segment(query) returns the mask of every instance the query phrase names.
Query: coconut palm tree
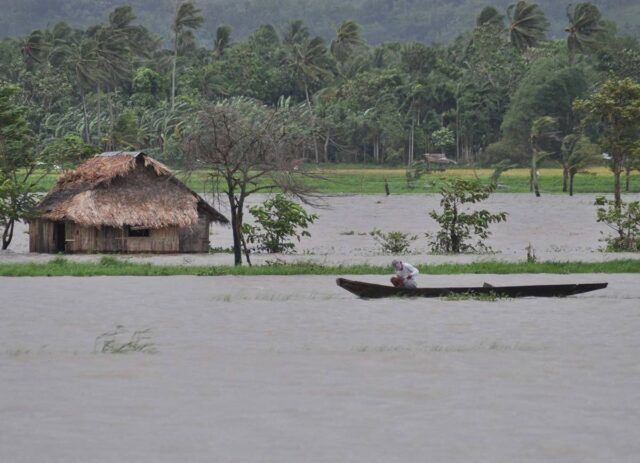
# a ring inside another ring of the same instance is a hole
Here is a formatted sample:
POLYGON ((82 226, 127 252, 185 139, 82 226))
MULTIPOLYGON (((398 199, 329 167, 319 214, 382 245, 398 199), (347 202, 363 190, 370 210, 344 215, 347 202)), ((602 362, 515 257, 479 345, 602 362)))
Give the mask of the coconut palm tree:
POLYGON ((537 4, 527 2, 522 0, 509 6, 507 10, 507 14, 510 22, 509 31, 509 38, 513 46, 522 51, 527 48, 536 46, 539 42, 544 40, 546 31, 549 25, 543 11, 537 4))
POLYGON ((92 88, 99 82, 107 79, 104 69, 100 64, 98 48, 98 43, 94 38, 79 34, 74 34, 65 40, 61 39, 56 41, 56 45, 52 51, 50 59, 54 62, 63 63, 71 73, 75 79, 78 91, 80 95, 83 113, 83 135, 85 143, 91 143, 89 127, 89 120, 86 102, 86 91, 92 88))
POLYGON ((349 20, 342 23, 336 30, 336 38, 330 43, 330 51, 333 56, 338 62, 343 63, 349 58, 354 49, 363 46, 364 42, 361 36, 361 27, 357 22, 349 20))
MULTIPOLYGON (((285 63, 298 86, 304 91, 305 98, 308 108, 312 115, 312 121, 315 131, 315 118, 313 114, 310 93, 309 89, 311 85, 323 79, 332 77, 332 73, 328 65, 327 54, 327 49, 323 39, 318 36, 312 39, 306 38, 299 42, 289 41, 289 45, 286 46, 286 53, 284 57, 285 63)), ((319 155, 316 141, 314 136, 314 143, 316 162, 319 162, 319 155)))
POLYGON ((306 40, 310 38, 310 34, 308 28, 304 24, 302 20, 296 20, 289 22, 282 34, 282 43, 287 46, 291 46, 295 44, 299 44, 306 40))
POLYGON ((171 106, 173 110, 175 106, 176 84, 176 72, 179 44, 182 35, 188 32, 192 32, 200 28, 204 20, 199 10, 191 0, 179 2, 177 5, 171 28, 174 34, 174 44, 172 68, 171 106))
POLYGON ((571 6, 567 7, 567 14, 569 25, 565 30, 568 34, 567 43, 569 54, 569 63, 573 64, 576 53, 583 52, 587 50, 595 48, 599 45, 599 37, 605 30, 603 23, 601 14, 597 7, 589 3, 578 3, 571 12, 571 6))

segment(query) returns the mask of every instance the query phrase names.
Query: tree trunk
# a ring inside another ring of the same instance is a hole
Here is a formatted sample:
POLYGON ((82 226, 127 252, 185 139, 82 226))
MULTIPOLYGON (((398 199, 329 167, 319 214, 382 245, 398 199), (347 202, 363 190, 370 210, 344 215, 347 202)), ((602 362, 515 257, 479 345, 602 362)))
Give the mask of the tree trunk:
POLYGON ((305 95, 308 107, 311 114, 313 137, 314 146, 315 160, 316 164, 319 164, 319 153, 316 135, 315 132, 316 124, 315 117, 311 103, 309 95, 308 88, 306 80, 304 84, 305 95))
POLYGON ((102 98, 101 87, 99 83, 97 85, 97 124, 98 144, 99 148, 102 148, 102 140, 101 119, 101 100, 102 98))
POLYGON ((327 131, 327 132, 324 145, 324 162, 327 163, 328 163, 328 151, 330 140, 330 136, 331 132, 329 128, 327 131))
POLYGON ((230 205, 230 210, 233 238, 234 264, 237 266, 242 265, 242 249, 241 236, 240 232, 239 227, 241 227, 241 222, 242 218, 238 213, 238 207, 233 192, 229 192, 228 197, 230 205))
POLYGON ((14 219, 10 219, 5 228, 3 232, 2 239, 2 250, 6 250, 10 244, 12 240, 14 231, 15 220, 14 219))
POLYGON ((568 179, 569 175, 568 168, 566 165, 563 165, 563 183, 562 192, 567 192, 568 183, 568 179))
POLYGON ((176 69, 177 65, 178 47, 178 33, 176 30, 175 34, 174 45, 174 53, 172 67, 172 77, 171 100, 171 110, 173 111, 175 107, 176 83, 176 69))
POLYGON ((626 169, 625 167, 625 192, 627 192, 628 194, 630 187, 630 181, 631 171, 632 169, 627 167, 626 169))
POLYGON ((85 143, 91 144, 90 138, 89 127, 88 116, 87 112, 85 95, 81 85, 80 84, 80 89, 81 99, 83 111, 84 127, 84 131, 85 143))
POLYGON ((572 196, 573 196, 573 189, 575 173, 571 173, 570 175, 569 184, 569 195, 572 196))
POLYGON ((622 167, 624 159, 623 156, 614 156, 613 166, 614 180, 614 188, 615 208, 619 211, 621 208, 621 178, 620 180, 621 175, 622 167))
POLYGON ((537 170, 537 157, 535 151, 532 156, 531 175, 533 188, 536 197, 541 197, 539 189, 537 170))

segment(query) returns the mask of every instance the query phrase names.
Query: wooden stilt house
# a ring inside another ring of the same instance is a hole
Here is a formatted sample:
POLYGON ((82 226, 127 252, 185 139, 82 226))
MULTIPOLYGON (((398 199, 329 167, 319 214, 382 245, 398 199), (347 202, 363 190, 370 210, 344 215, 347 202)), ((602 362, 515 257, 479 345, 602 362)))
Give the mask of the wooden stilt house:
POLYGON ((211 222, 228 223, 227 219, 197 194, 176 178, 167 167, 142 152, 111 152, 98 155, 86 161, 77 168, 62 175, 51 192, 36 207, 36 217, 29 222, 30 251, 42 253, 185 253, 209 252, 209 228, 211 222))

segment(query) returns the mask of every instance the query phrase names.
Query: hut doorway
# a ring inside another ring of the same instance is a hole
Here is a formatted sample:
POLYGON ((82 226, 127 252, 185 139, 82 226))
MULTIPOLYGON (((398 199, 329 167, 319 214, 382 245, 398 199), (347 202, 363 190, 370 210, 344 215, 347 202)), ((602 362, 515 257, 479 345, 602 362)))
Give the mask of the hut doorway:
POLYGON ((65 252, 65 222, 55 222, 54 227, 54 236, 55 252, 65 252))

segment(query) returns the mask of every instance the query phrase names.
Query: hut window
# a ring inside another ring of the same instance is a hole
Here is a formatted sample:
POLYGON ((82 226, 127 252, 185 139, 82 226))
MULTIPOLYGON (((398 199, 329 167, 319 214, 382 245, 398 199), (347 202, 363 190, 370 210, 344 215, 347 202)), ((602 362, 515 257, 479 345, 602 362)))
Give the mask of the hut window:
POLYGON ((150 235, 150 230, 149 228, 137 227, 128 227, 128 237, 149 237, 150 235))

